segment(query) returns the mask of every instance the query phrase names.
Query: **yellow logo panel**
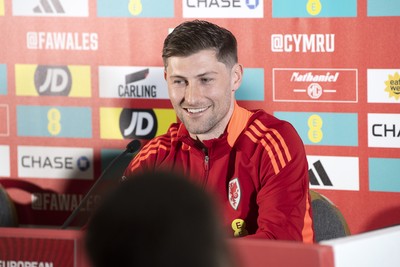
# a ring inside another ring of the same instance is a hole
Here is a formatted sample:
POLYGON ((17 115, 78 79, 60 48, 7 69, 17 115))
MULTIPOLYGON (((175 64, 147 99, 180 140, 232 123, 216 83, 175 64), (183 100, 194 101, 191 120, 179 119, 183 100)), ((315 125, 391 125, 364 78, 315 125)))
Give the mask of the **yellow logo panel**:
POLYGON ((91 83, 90 66, 56 66, 44 65, 22 64, 16 64, 15 67, 16 91, 16 95, 23 96, 57 96, 80 97, 91 97, 91 83))
POLYGON ((4 16, 5 13, 4 8, 4 0, 0 0, 0 16, 4 16))
POLYGON ((177 121, 176 115, 174 109, 127 109, 111 107, 100 108, 100 137, 103 139, 144 139, 148 140, 165 133, 171 124, 177 121))

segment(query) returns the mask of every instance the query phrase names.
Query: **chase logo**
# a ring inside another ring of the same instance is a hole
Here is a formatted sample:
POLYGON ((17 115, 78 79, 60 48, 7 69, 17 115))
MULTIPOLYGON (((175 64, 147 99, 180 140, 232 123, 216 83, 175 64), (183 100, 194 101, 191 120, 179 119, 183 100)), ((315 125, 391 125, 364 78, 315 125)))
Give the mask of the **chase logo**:
POLYGON ((309 172, 310 188, 316 189, 345 190, 352 190, 359 191, 359 162, 358 158, 354 157, 344 157, 322 156, 307 156, 308 163, 309 167, 309 172))
POLYGON ((275 18, 301 18, 322 17, 357 17, 357 0, 307 0, 303 1, 293 0, 272 0, 272 16, 275 18))
POLYGON ((47 16, 78 17, 88 17, 89 12, 88 9, 88 0, 12 0, 13 16, 47 16))
POLYGON ((369 187, 370 191, 395 192, 400 192, 400 176, 399 172, 400 160, 399 158, 369 158, 368 162, 369 170, 369 187))
POLYGON ((166 132, 171 123, 173 123, 177 121, 175 113, 173 109, 150 109, 152 110, 138 109, 108 108, 100 108, 100 134, 102 139, 151 139, 166 132))
POLYGON ((279 102, 358 102, 358 88, 357 69, 304 69, 292 68, 294 69, 275 68, 273 71, 273 100, 279 102))
POLYGON ((3 64, 0 64, 0 95, 6 95, 7 93, 7 65, 3 64))
POLYGON ((93 179, 93 148, 87 148, 51 147, 29 146, 18 146, 18 176, 26 178, 51 178, 74 179, 82 179, 89 180, 93 179))
POLYGON ((354 113, 320 113, 298 112, 275 112, 274 115, 280 119, 288 121, 295 127, 305 145, 320 145, 322 146, 326 145, 333 146, 358 146, 358 114, 354 113))
POLYGON ((367 3, 367 15, 370 16, 400 16, 400 6, 398 1, 394 0, 368 0, 367 3))
POLYGON ((400 148, 400 114, 368 114, 368 146, 371 147, 397 148, 400 148))
POLYGON ((368 86, 367 84, 368 92, 368 102, 373 103, 400 103, 400 69, 367 69, 368 81, 368 86))
POLYGON ((174 17, 174 0, 130 0, 119 1, 111 0, 97 0, 97 15, 100 17, 134 17, 161 18, 170 18, 174 17))
POLYGON ((64 107, 42 106, 17 106, 17 130, 18 136, 49 137, 80 138, 92 138, 92 116, 90 108, 82 107, 64 107))
POLYGON ((264 14, 263 13, 264 9, 263 6, 264 0, 255 0, 182 0, 183 12, 183 17, 186 18, 263 18, 264 14))
POLYGON ((39 65, 27 65, 17 64, 15 66, 16 94, 22 96, 58 96, 81 97, 90 97, 91 93, 90 66, 61 66, 39 65))
POLYGON ((242 83, 238 90, 235 92, 236 100, 264 101, 264 69, 260 68, 245 68, 244 71, 242 83))
POLYGON ((0 160, 1 164, 0 173, 0 177, 10 177, 10 147, 5 145, 0 145, 0 160))
POLYGON ((99 66, 99 83, 100 97, 105 98, 134 98, 169 99, 168 95, 167 84, 164 78, 164 67, 117 67, 99 66))

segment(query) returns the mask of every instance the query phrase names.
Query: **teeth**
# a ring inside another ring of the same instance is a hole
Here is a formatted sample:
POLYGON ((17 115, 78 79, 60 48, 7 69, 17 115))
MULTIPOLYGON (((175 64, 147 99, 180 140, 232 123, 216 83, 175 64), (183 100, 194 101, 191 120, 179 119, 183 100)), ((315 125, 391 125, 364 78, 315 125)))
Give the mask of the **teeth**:
POLYGON ((208 108, 195 108, 197 109, 193 108, 188 108, 187 111, 191 113, 199 113, 204 111, 208 108))

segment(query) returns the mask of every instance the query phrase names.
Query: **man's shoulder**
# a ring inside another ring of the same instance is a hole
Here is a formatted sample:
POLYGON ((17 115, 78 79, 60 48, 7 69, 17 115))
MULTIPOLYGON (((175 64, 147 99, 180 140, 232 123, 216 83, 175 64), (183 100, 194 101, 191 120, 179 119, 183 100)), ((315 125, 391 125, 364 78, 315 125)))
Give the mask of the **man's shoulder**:
POLYGON ((150 144, 160 143, 160 142, 165 144, 167 143, 171 143, 175 140, 177 140, 180 127, 181 123, 172 123, 166 132, 155 137, 149 140, 146 144, 147 147, 150 144))
POLYGON ((270 114, 263 110, 257 110, 250 119, 248 125, 246 128, 247 131, 253 129, 253 130, 257 129, 261 132, 268 133, 266 132, 275 131, 279 132, 283 135, 287 135, 285 134, 288 133, 296 132, 294 128, 288 121, 282 120, 278 118, 271 114, 270 114))
POLYGON ((288 122, 280 119, 262 110, 257 110, 250 118, 246 127, 238 140, 237 145, 244 147, 248 147, 251 146, 255 147, 260 146, 264 147, 277 146, 285 147, 293 142, 298 142, 300 138, 297 132, 293 126, 288 122))

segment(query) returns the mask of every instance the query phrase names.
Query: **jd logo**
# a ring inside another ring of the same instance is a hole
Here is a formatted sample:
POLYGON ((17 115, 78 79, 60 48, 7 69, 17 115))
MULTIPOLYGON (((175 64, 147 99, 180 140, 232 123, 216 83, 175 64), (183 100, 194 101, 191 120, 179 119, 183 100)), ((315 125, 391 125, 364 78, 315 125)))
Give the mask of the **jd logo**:
POLYGON ((34 75, 34 79, 35 87, 39 95, 58 96, 68 96, 71 90, 72 84, 72 79, 71 74, 67 66, 38 66, 36 70, 34 75))
POLYGON ((121 132, 123 137, 127 139, 136 139, 134 138, 143 139, 152 139, 155 135, 157 131, 157 119, 155 114, 153 110, 142 110, 128 109, 124 109, 121 113, 119 123, 121 132))

